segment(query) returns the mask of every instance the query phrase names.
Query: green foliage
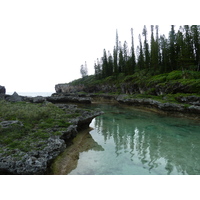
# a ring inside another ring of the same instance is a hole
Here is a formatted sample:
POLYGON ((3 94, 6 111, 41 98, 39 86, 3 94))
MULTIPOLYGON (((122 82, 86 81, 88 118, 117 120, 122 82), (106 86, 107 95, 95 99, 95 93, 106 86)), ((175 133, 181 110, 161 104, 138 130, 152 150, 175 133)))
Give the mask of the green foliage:
MULTIPOLYGON (((95 76, 97 80, 103 79, 107 77, 112 76, 118 77, 118 74, 123 73, 126 75, 132 75, 138 70, 140 71, 145 69, 152 72, 152 74, 171 72, 175 70, 180 70, 184 72, 185 70, 196 71, 200 70, 199 62, 200 64, 200 26, 196 25, 188 26, 190 25, 185 25, 179 29, 176 33, 175 29, 175 25, 171 25, 168 38, 165 35, 159 34, 159 28, 157 24, 155 27, 156 33, 154 33, 154 25, 151 25, 151 38, 150 43, 147 39, 148 37, 146 24, 142 31, 142 34, 139 34, 139 46, 137 46, 137 49, 134 49, 133 36, 133 29, 131 29, 131 37, 132 41, 131 50, 128 49, 128 45, 126 40, 122 46, 122 42, 118 40, 118 32, 116 32, 116 44, 113 51, 113 56, 110 52, 108 57, 106 50, 103 51, 103 56, 101 60, 97 60, 97 65, 95 62, 95 76), (136 58, 134 52, 137 52, 136 58), (142 39, 141 35, 144 37, 142 39)), ((181 74, 174 74, 174 77, 177 79, 176 75, 181 76, 181 74)), ((171 80, 173 77, 167 77, 171 80)))
POLYGON ((166 81, 167 75, 168 74, 161 74, 153 76, 148 79, 148 85, 162 83, 166 81))
POLYGON ((7 129, 0 126, 0 144, 1 148, 7 148, 6 154, 8 153, 13 149, 18 149, 25 152, 29 151, 35 148, 43 148, 45 145, 45 140, 53 135, 61 135, 62 127, 66 129, 70 124, 68 119, 74 118, 80 115, 79 113, 70 114, 57 107, 56 105, 50 103, 46 104, 35 104, 23 102, 19 102, 13 103, 0 100, 0 121, 19 120, 22 124, 18 123, 10 125, 7 129), (49 131, 53 128, 59 128, 57 132, 49 131))
POLYGON ((183 75, 182 71, 173 71, 169 73, 168 74, 166 78, 167 81, 173 80, 182 79, 183 75))

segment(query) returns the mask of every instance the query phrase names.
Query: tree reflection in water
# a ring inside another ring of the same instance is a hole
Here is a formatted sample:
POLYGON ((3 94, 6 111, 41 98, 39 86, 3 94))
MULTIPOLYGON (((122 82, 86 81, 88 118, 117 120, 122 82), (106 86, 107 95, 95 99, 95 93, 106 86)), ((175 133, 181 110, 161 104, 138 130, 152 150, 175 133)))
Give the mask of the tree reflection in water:
MULTIPOLYGON (((104 137, 104 144, 110 143, 113 141, 116 157, 129 154, 128 158, 132 163, 133 167, 135 163, 141 165, 142 168, 148 169, 149 174, 200 174, 200 159, 199 155, 200 151, 200 127, 198 124, 191 120, 180 118, 169 117, 137 109, 106 105, 97 105, 106 113, 103 115, 98 117, 93 121, 94 129, 90 134, 95 138, 96 133, 104 137), (136 162, 138 158, 140 163, 136 162)), ((107 154, 106 147, 103 153, 107 154)), ((133 172, 127 171, 127 173, 136 174, 133 172)), ((111 153, 110 157, 115 157, 111 153)))

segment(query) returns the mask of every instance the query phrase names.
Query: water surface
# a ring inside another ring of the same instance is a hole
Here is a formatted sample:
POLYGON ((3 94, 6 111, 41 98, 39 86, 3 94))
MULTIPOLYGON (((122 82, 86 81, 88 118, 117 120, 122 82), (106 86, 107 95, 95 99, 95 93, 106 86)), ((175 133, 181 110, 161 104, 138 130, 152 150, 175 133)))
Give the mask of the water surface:
MULTIPOLYGON (((131 107, 127 107, 113 104, 92 105, 92 108, 98 108, 104 111, 105 114, 95 118, 90 125, 93 129, 88 131, 87 133, 92 143, 98 144, 98 149, 92 148, 80 150, 77 157, 76 166, 67 174, 74 175, 82 175, 86 174, 97 175, 151 175, 160 174, 164 175, 193 174, 200 174, 200 126, 198 122, 189 119, 172 117, 142 110, 131 107)), ((85 143, 82 140, 82 145, 85 143)))

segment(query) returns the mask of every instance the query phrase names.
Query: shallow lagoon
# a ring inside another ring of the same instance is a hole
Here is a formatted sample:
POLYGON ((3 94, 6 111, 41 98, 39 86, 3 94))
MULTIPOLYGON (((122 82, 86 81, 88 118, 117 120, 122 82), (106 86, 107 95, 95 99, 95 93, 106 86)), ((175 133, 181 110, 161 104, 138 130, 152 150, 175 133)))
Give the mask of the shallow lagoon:
MULTIPOLYGON (((95 118, 90 125, 91 129, 81 133, 82 134, 87 136, 82 137, 81 142, 77 143, 74 141, 74 146, 70 146, 71 150, 67 149, 69 155, 73 148, 76 150, 76 160, 73 160, 70 165, 73 163, 73 167, 70 172, 66 172, 71 175, 128 175, 167 175, 200 174, 200 126, 198 121, 191 120, 184 118, 171 117, 131 107, 122 106, 118 104, 97 104, 91 105, 90 109, 94 109, 98 108, 104 111, 105 114, 95 118), (87 148, 83 145, 87 143, 87 148)), ((70 162, 63 163, 61 164, 67 166, 70 162)))

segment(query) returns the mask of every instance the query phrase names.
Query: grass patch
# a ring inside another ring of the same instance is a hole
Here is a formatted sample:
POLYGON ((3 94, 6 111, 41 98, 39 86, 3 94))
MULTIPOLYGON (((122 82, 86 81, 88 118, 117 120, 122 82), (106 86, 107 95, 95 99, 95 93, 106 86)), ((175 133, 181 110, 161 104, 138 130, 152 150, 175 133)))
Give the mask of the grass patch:
POLYGON ((14 149, 18 149, 25 152, 32 151, 30 150, 44 148, 46 143, 46 139, 54 135, 61 135, 61 132, 67 128, 70 124, 68 119, 74 118, 80 115, 80 113, 69 113, 59 108, 55 105, 51 103, 43 104, 37 104, 22 102, 16 102, 16 103, 0 100, 0 122, 2 121, 17 120, 23 124, 23 125, 17 123, 11 125, 7 128, 3 128, 0 124, 0 151, 8 154, 8 153, 14 149), (56 128, 56 131, 52 131, 53 128, 56 128), (6 148, 6 152, 2 150, 6 148))

